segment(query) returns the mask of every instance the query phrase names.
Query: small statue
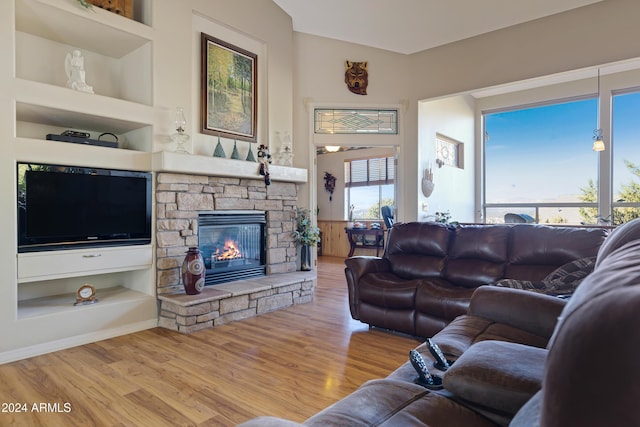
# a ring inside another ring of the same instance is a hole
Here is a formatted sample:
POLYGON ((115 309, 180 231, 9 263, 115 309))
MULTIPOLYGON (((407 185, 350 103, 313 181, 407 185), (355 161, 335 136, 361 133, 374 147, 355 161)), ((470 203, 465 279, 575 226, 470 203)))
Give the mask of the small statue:
POLYGON ((264 176, 265 184, 270 185, 271 183, 269 171, 269 164, 272 163, 272 157, 269 151, 267 146, 263 144, 258 146, 258 161, 260 162, 260 166, 259 173, 264 176))
POLYGON ((72 53, 68 53, 65 60, 65 71, 68 79, 67 82, 67 87, 78 91, 90 93, 94 93, 92 86, 87 85, 85 80, 84 59, 80 51, 75 49, 72 53))

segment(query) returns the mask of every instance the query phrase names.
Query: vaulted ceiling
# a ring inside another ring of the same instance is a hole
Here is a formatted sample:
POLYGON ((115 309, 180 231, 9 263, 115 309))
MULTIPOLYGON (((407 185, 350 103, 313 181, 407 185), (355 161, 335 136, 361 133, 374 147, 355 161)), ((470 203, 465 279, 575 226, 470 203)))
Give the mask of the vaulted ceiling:
POLYGON ((393 0, 273 0, 292 17, 294 30, 300 32, 346 41, 405 54, 413 53, 514 25, 584 6, 605 0, 393 0))

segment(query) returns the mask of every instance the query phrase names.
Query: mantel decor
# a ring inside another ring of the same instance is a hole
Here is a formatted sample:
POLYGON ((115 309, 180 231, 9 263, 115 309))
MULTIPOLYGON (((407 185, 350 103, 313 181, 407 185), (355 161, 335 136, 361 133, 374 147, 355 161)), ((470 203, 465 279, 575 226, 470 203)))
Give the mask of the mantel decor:
POLYGON ((221 135, 227 138, 256 142, 257 114, 257 55, 206 34, 202 32, 201 37, 201 114, 202 134, 221 135))
POLYGON ((325 172, 324 177, 325 185, 324 183, 325 189, 326 191, 330 193, 329 199, 332 201, 332 196, 335 189, 336 179, 335 175, 334 177, 330 172, 325 172))

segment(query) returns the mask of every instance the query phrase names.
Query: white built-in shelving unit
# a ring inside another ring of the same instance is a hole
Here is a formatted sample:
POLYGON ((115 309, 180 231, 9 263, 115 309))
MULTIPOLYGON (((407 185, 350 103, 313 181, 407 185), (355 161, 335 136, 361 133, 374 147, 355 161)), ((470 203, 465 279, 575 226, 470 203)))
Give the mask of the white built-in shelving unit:
POLYGON ((0 129, 3 167, 12 164, 12 172, 3 172, 1 213, 6 230, 14 231, 0 251, 9 254, 13 248, 14 262, 6 266, 2 282, 0 320, 9 333, 0 341, 0 363, 6 361, 155 326, 157 319, 152 245, 82 249, 17 254, 16 221, 16 162, 26 162, 145 171, 152 171, 154 109, 153 88, 153 57, 154 31, 151 20, 151 0, 137 0, 134 20, 97 8, 85 9, 75 0, 4 0, 0 8, 1 61, 2 101, 12 101, 1 108, 0 129), (46 140, 46 134, 58 134, 67 129, 89 132, 94 139, 103 133, 115 133, 119 142, 118 149, 46 140), (75 91, 66 87, 65 56, 78 48, 85 58, 86 80, 94 89, 94 94, 75 91), (77 288, 88 282, 97 288, 98 303, 84 306, 74 306, 77 288))

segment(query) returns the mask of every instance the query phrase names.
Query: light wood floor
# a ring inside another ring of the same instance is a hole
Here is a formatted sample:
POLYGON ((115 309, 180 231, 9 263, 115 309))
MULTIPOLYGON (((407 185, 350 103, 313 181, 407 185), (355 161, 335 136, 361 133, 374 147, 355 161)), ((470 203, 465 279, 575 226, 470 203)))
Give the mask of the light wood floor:
POLYGON ((385 376, 407 360, 409 350, 418 344, 417 340, 376 330, 351 319, 348 309, 343 259, 322 256, 318 268, 318 288, 313 302, 188 335, 157 328, 0 366, 0 426, 232 426, 259 415, 270 415, 301 421, 350 393, 367 380, 385 376), (26 405, 26 413, 16 413, 14 404, 26 405), (35 412, 33 405, 47 411, 35 412))

